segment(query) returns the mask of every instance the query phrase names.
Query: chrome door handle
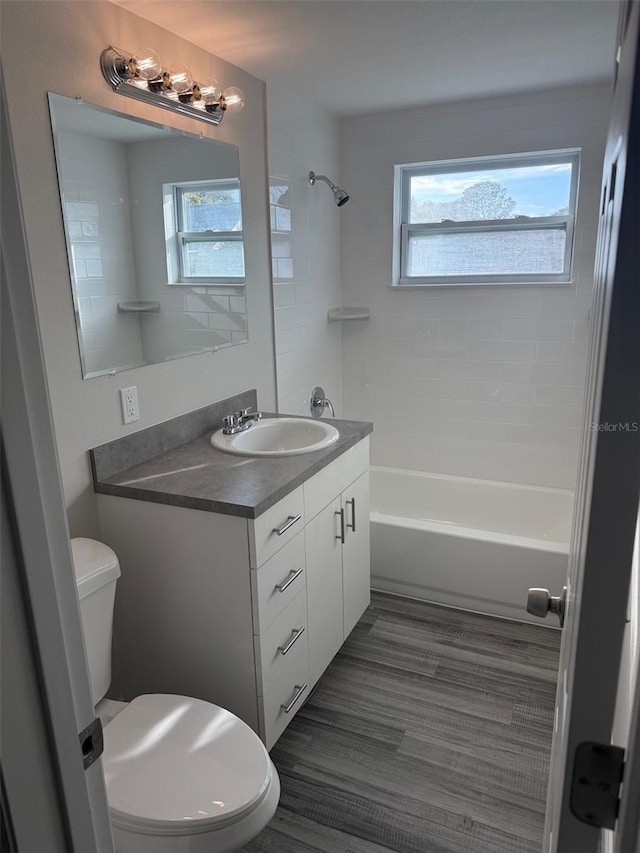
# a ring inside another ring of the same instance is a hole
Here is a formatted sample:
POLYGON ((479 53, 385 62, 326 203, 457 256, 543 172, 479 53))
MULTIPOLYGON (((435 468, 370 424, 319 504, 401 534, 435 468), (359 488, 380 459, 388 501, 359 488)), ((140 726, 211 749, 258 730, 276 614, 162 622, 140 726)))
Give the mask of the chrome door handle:
POLYGON ((291 638, 288 643, 284 646, 279 646, 278 650, 282 655, 286 655, 290 650, 296 642, 305 631, 305 627, 303 626, 299 628, 294 628, 292 631, 291 638))
POLYGON ((283 535, 285 532, 301 519, 301 515, 299 514, 295 516, 288 516, 286 521, 282 527, 278 528, 273 528, 272 532, 277 534, 279 536, 283 535))
POLYGON ((549 590, 541 588, 529 588, 527 596, 527 612, 539 618, 545 618, 549 612, 559 615, 560 627, 563 627, 566 607, 567 587, 565 586, 560 596, 551 596, 549 590))
POLYGON ((287 589, 294 580, 302 574, 304 570, 302 566, 297 570, 291 570, 289 576, 280 584, 275 585, 274 589, 282 593, 287 589))
POLYGON ((281 708, 286 714, 290 713, 292 709, 307 688, 309 684, 305 682, 303 685, 295 685, 295 691, 294 695, 290 701, 287 705, 281 703, 281 708))
POLYGON ((345 512, 343 507, 339 511, 335 511, 335 515, 340 517, 340 534, 335 537, 336 539, 341 541, 342 544, 345 544, 345 512))
POLYGON ((352 508, 352 524, 347 523, 346 526, 347 528, 352 530, 355 534, 356 530, 356 503, 355 498, 350 499, 346 501, 347 504, 351 504, 352 508))

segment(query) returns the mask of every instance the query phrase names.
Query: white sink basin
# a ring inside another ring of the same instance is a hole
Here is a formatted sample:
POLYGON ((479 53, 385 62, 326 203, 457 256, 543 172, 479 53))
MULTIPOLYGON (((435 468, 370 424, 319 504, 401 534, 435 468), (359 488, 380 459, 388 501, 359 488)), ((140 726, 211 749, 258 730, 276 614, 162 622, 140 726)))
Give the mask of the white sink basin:
POLYGON ((261 420, 249 427, 246 431, 233 435, 225 435, 221 429, 211 436, 211 445, 223 451, 234 454, 257 457, 298 455, 319 450, 329 446, 339 439, 339 431, 330 424, 317 420, 288 417, 261 420))

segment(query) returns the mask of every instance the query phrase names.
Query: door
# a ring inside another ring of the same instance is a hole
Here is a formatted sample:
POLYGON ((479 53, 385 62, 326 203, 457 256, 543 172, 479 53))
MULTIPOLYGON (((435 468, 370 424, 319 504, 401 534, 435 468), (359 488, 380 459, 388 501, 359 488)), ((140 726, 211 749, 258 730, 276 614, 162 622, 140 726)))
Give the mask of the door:
POLYGON ((306 525, 305 534, 308 611, 308 623, 310 687, 316 683, 343 643, 342 535, 344 527, 341 500, 338 496, 306 525))
MULTIPOLYGON (((621 19, 619 60, 604 166, 594 285, 593 320, 587 382, 587 396, 568 576, 565 621, 562 641, 545 835, 546 853, 596 853, 600 848, 603 830, 577 819, 571 808, 572 780, 577 746, 586 742, 610 744, 628 596, 640 482, 640 192, 640 70, 637 59, 639 3, 624 4, 621 19)), ((620 853, 631 853, 631 846, 620 853)))
POLYGON ((345 514, 345 542, 343 548, 343 606, 344 638, 346 639, 370 602, 370 545, 369 472, 366 472, 346 489, 342 496, 342 504, 345 514))
POLYGON ((83 752, 96 743, 78 735, 93 722, 94 715, 83 644, 67 526, 29 268, 4 97, 1 103, 2 205, 2 248, 0 259, 2 278, 2 453, 3 659, 3 689, 2 742, 2 789, 3 847, 23 853, 106 853, 113 850, 103 775, 99 759, 84 769, 83 752))

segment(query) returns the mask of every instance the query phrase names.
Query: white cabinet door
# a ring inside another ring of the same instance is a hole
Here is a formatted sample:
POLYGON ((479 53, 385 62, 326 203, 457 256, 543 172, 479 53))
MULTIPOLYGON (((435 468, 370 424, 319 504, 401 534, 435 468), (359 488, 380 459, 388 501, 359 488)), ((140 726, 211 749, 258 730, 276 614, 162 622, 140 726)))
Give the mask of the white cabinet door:
POLYGON ((341 525, 341 499, 338 497, 307 524, 305 531, 306 548, 310 684, 315 684, 342 644, 344 635, 342 601, 343 597, 341 525))
POLYGON ((343 627, 345 640, 370 602, 370 551, 369 510, 369 472, 366 472, 342 493, 342 505, 345 515, 345 542, 343 548, 343 627))

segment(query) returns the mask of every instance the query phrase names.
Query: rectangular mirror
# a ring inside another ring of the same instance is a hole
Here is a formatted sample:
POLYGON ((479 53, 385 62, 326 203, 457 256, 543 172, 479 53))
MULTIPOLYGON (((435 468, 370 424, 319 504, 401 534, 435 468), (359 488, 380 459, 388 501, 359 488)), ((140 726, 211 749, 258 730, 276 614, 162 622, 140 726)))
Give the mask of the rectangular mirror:
POLYGON ((71 98, 49 94, 61 202, 83 375, 87 378, 243 343, 248 339, 238 147, 113 112, 71 98))

